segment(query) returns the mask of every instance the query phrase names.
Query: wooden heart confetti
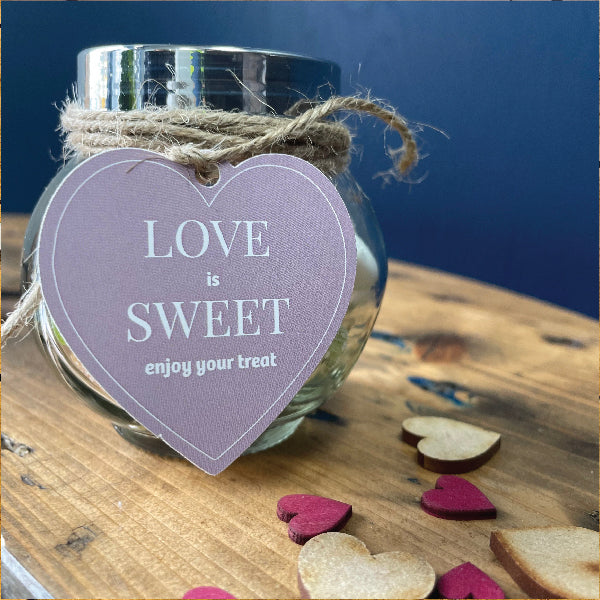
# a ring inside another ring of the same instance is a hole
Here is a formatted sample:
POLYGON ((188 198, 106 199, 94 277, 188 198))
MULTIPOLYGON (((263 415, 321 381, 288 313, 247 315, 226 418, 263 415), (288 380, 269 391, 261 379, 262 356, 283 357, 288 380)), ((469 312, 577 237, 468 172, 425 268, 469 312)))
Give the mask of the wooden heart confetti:
POLYGON ((458 520, 490 519, 496 517, 496 508, 485 495, 474 485, 463 478, 452 475, 445 475, 438 478, 434 489, 424 492, 421 499, 421 506, 425 512, 440 518, 458 520))
POLYGON ((441 473, 463 473, 477 468, 489 460, 496 452, 500 446, 500 434, 473 425, 442 417, 423 416, 408 418, 402 422, 402 440, 417 447, 419 464, 429 470, 441 473))
POLYGON ((183 596, 183 600, 228 600, 232 599, 235 600, 235 597, 224 590, 220 588, 208 586, 201 587, 197 587, 190 590, 183 596))
POLYGON ((464 599, 468 598, 481 599, 503 599, 505 596, 501 588, 485 573, 470 562, 466 562, 452 569, 440 577, 437 584, 437 590, 442 598, 453 599, 464 599))
POLYGON ((299 544, 303 544, 317 535, 327 532, 340 530, 346 523, 352 514, 352 506, 336 500, 313 495, 295 494, 282 497, 278 502, 277 509, 277 516, 281 520, 289 523, 288 534, 291 540, 299 544))
POLYGON ((599 598, 599 540, 598 533, 588 529, 572 526, 496 530, 491 533, 490 546, 499 561, 519 586, 532 598, 599 598))
POLYGON ((435 585, 435 572, 431 565, 423 559, 408 553, 396 551, 372 555, 362 541, 348 534, 334 532, 320 535, 309 540, 301 550, 298 561, 298 581, 302 598, 339 599, 417 599, 426 598, 432 591, 435 585))

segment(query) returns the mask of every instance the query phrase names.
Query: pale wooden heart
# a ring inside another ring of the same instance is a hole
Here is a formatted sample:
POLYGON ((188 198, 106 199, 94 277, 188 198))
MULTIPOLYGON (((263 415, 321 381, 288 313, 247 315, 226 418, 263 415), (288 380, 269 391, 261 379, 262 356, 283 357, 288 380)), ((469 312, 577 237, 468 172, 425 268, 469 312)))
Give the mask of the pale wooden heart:
POLYGON ((497 530, 491 533, 490 546, 500 562, 519 586, 532 598, 599 598, 599 540, 598 533, 588 529, 572 526, 497 530))
POLYGON ((408 418, 402 422, 402 440, 418 448, 418 463, 425 468, 436 472, 453 474, 466 472, 477 468, 486 462, 500 447, 500 434, 495 432, 455 420, 442 417, 423 416, 408 418))
POLYGON ((435 583, 435 572, 431 565, 423 559, 406 552, 395 551, 372 555, 362 541, 348 534, 334 532, 322 534, 313 538, 307 542, 300 553, 298 561, 298 581, 302 598, 337 599, 410 599, 426 598, 433 590, 435 583))

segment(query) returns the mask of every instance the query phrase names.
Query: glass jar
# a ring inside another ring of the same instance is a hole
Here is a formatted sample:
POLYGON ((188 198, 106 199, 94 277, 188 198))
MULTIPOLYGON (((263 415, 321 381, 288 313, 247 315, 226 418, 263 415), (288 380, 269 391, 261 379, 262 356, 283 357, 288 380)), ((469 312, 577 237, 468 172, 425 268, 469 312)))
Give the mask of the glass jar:
MULTIPOLYGON (((333 63, 301 56, 270 51, 223 47, 195 47, 143 45, 97 47, 82 51, 78 56, 78 98, 85 108, 93 110, 123 110, 142 109, 148 105, 187 108, 202 106, 229 111, 235 110, 253 114, 284 114, 296 101, 307 98, 323 100, 339 92, 340 68, 333 63)), ((314 411, 340 387, 358 358, 371 332, 380 307, 387 275, 387 265, 382 236, 369 200, 347 170, 333 179, 353 221, 357 247, 357 268, 354 287, 349 306, 340 328, 322 360, 295 397, 246 452, 255 452, 279 443, 293 433, 306 415, 314 411)), ((34 324, 42 347, 63 379, 94 409, 110 418, 117 432, 129 441, 149 450, 165 454, 177 454, 123 410, 91 376, 63 340, 43 302, 35 313, 34 324)), ((83 159, 75 157, 66 163, 44 191, 34 210, 25 236, 22 267, 23 289, 36 278, 37 262, 36 248, 41 220, 54 193, 64 178, 83 159)))

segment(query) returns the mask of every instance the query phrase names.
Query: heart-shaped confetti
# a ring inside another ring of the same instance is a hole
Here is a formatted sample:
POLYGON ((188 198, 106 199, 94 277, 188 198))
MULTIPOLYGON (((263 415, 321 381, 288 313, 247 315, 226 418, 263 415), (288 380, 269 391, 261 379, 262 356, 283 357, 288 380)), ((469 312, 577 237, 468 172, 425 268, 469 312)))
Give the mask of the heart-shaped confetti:
POLYGON ((505 529, 492 532, 489 545, 499 561, 519 586, 532 598, 599 598, 599 537, 597 532, 584 528, 571 526, 513 529, 505 529))
POLYGON ((197 587, 190 590, 183 596, 183 600, 215 600, 219 599, 226 600, 235 600, 235 596, 220 588, 208 586, 197 587))
POLYGON ((353 536, 342 533, 333 532, 319 535, 308 541, 301 550, 298 561, 298 580, 302 598, 337 599, 425 599, 432 591, 435 585, 435 571, 426 560, 406 552, 397 551, 371 555, 364 543, 353 536))
POLYGON ((299 544, 303 544, 313 537, 326 532, 339 531, 346 523, 352 514, 352 505, 335 500, 314 495, 294 494, 282 497, 277 503, 277 516, 281 520, 289 523, 288 534, 291 540, 299 544))
POLYGON ((437 590, 442 598, 451 599, 465 599, 469 598, 478 599, 503 599, 505 596, 502 590, 493 579, 470 562, 466 562, 452 569, 440 577, 437 583, 437 590))
POLYGON ((91 375, 128 413, 197 466, 214 475, 224 469, 264 431, 303 386, 330 347, 347 309, 356 273, 356 246, 354 228, 344 203, 330 180, 311 164, 290 155, 265 155, 253 157, 236 166, 219 165, 219 181, 212 186, 199 185, 192 168, 171 162, 153 152, 136 149, 120 149, 101 153, 79 164, 62 182, 45 214, 40 233, 39 262, 43 297, 62 337, 91 375))
POLYGON ((479 488, 463 478, 452 475, 445 475, 438 478, 434 489, 424 492, 421 499, 421 506, 425 512, 440 518, 458 520, 490 519, 496 517, 496 508, 479 488))
POLYGON ((429 470, 441 473, 463 473, 477 468, 489 460, 500 447, 500 434, 472 425, 444 417, 423 416, 408 418, 402 422, 402 440, 417 447, 419 464, 429 470))

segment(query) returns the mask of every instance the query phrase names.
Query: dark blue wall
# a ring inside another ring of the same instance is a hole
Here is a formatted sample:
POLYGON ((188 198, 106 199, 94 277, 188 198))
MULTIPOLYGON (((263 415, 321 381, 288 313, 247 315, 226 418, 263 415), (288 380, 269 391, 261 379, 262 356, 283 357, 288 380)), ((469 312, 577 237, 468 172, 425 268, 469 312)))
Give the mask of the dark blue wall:
MULTIPOLYGON (((369 118, 354 121, 358 152, 353 161, 353 172, 376 206, 391 256, 491 282, 595 316, 598 311, 598 8, 595 2, 333 2, 7 2, 3 3, 2 76, 2 198, 4 211, 29 211, 57 167, 52 157, 60 157, 54 103, 62 100, 75 77, 75 54, 84 47, 109 43, 171 43, 236 45, 292 51, 334 60, 342 66, 344 94, 366 88, 397 107, 409 119, 445 130, 449 139, 426 127, 421 135, 422 151, 428 155, 413 177, 427 176, 419 184, 394 183, 386 187, 372 175, 390 167, 384 152, 383 126, 369 118)), ((399 145, 390 133, 387 144, 399 145)))

